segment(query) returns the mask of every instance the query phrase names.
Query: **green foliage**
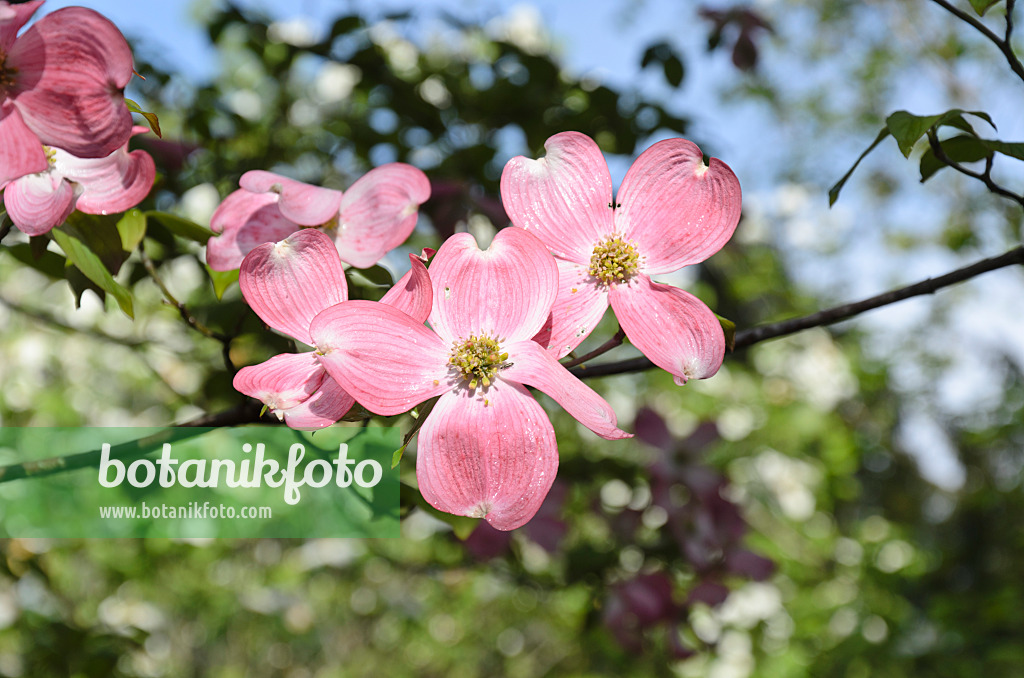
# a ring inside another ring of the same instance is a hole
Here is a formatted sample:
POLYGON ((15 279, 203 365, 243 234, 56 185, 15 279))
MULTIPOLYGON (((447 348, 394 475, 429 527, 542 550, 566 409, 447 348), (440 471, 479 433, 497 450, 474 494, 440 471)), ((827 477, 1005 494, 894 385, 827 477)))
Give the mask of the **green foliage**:
POLYGON ((981 16, 985 14, 987 10, 999 3, 1002 0, 970 0, 970 4, 977 14, 981 16))
POLYGON ((64 252, 68 262, 76 268, 103 291, 112 295, 123 312, 130 317, 134 317, 132 294, 114 279, 111 270, 117 272, 123 259, 124 252, 121 248, 121 239, 116 226, 110 219, 74 212, 64 225, 51 231, 51 236, 64 252))
MULTIPOLYGON (((966 111, 959 109, 953 109, 941 114, 926 116, 917 116, 904 111, 898 111, 890 115, 886 120, 886 124, 866 150, 861 154, 847 173, 829 189, 829 204, 833 205, 837 199, 840 191, 860 163, 873 149, 890 135, 895 139, 903 155, 908 158, 917 142, 927 134, 933 134, 946 125, 966 132, 972 137, 977 138, 975 131, 963 116, 967 114, 977 117, 994 126, 990 117, 984 111, 966 111)), ((939 168, 931 166, 939 160, 933 155, 929 161, 922 160, 921 172, 923 181, 932 175, 939 168)), ((964 151, 963 142, 955 142, 954 151, 964 151)))
POLYGON ((143 215, 147 220, 151 220, 175 235, 205 245, 211 237, 215 237, 215 233, 209 229, 177 215, 158 211, 148 211, 143 215))
POLYGON ((662 41, 649 46, 644 53, 641 62, 641 69, 645 69, 651 64, 656 62, 661 64, 666 81, 674 88, 678 88, 682 83, 684 75, 684 68, 682 59, 669 43, 662 41))
POLYGON ((162 133, 157 115, 153 113, 144 110, 134 101, 128 98, 125 98, 125 102, 130 112, 141 114, 147 121, 151 129, 158 137, 162 138, 162 133))

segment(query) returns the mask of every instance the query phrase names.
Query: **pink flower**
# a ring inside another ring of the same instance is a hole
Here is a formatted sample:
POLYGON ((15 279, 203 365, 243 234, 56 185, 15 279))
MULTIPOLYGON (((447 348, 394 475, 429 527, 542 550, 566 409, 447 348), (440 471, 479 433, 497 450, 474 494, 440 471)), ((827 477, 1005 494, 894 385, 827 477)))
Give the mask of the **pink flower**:
POLYGON ((555 477, 558 461, 554 430, 546 414, 525 387, 530 385, 548 394, 578 420, 607 440, 630 436, 617 428, 615 415, 605 401, 556 362, 555 358, 532 339, 546 321, 556 294, 557 269, 553 258, 537 238, 519 229, 503 229, 486 251, 479 251, 473 236, 463 232, 447 239, 430 265, 433 305, 429 316, 430 330, 419 319, 383 304, 355 300, 329 308, 314 319, 309 331, 327 372, 367 409, 381 415, 399 414, 432 397, 440 396, 418 433, 417 477, 421 493, 432 506, 449 513, 485 518, 496 529, 511 530, 524 524, 537 512, 555 477))
POLYGON ((642 153, 626 174, 613 204, 610 173, 597 145, 585 135, 568 131, 547 139, 547 155, 537 161, 518 156, 507 163, 501 181, 502 200, 513 224, 538 236, 558 259, 559 290, 550 325, 537 337, 556 358, 568 354, 586 338, 601 319, 610 303, 629 340, 658 366, 673 374, 677 384, 714 375, 724 359, 725 339, 719 321, 701 300, 677 288, 653 282, 649 275, 672 272, 707 259, 728 241, 740 220, 741 186, 730 168, 716 158, 705 166, 699 147, 684 139, 663 140, 642 153))
POLYGON ((132 125, 131 115, 124 103, 123 90, 132 76, 132 58, 128 44, 115 26, 95 11, 79 7, 61 9, 41 19, 20 36, 16 34, 42 4, 42 0, 13 5, 0 0, 0 188, 18 177, 47 170, 47 160, 42 145, 60 148, 80 158, 103 158, 127 142, 132 125))
POLYGON ((332 236, 343 261, 359 268, 371 267, 387 252, 405 241, 416 225, 418 207, 430 196, 430 184, 423 172, 404 163, 391 163, 371 170, 344 192, 314 186, 261 170, 247 172, 240 179, 240 188, 225 199, 212 216, 210 228, 219 235, 208 242, 207 263, 215 270, 231 270, 238 267, 245 255, 259 244, 278 241, 301 227, 317 227, 332 236))
MULTIPOLYGON (((135 206, 147 196, 154 182, 155 168, 152 158, 142 150, 129 152, 127 141, 122 147, 104 158, 80 158, 58 148, 47 149, 48 167, 42 172, 23 176, 9 183, 4 191, 4 202, 9 215, 16 226, 28 235, 40 235, 63 223, 74 209, 91 214, 105 214, 122 212, 135 206)), ((146 133, 148 128, 135 126, 132 134, 146 133)))
MULTIPOLYGON (((322 311, 349 298, 344 272, 335 246, 328 236, 314 229, 304 229, 279 242, 263 244, 253 250, 242 262, 239 278, 240 288, 249 305, 268 326, 305 344, 312 344, 309 331, 312 319, 322 311)), ((326 373, 316 352, 280 354, 259 365, 244 367, 236 374, 233 384, 238 391, 260 400, 291 428, 311 430, 331 425, 347 413, 355 401, 326 373)), ((381 300, 424 322, 430 312, 431 293, 426 269, 421 260, 411 255, 412 268, 381 300)))

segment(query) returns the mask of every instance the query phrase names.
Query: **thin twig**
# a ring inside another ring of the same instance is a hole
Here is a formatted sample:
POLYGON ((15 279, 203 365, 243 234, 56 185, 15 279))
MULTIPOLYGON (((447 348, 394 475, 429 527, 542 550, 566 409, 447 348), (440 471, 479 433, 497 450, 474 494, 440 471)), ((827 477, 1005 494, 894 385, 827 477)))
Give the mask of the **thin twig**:
MULTIPOLYGON (((189 422, 165 429, 148 437, 109 447, 109 455, 111 459, 129 460, 138 458, 161 448, 163 444, 192 438, 205 433, 205 429, 226 426, 232 426, 260 421, 260 407, 253 401, 247 401, 229 410, 211 415, 205 415, 189 422)), ((100 463, 102 450, 92 450, 76 454, 0 466, 0 483, 31 477, 40 477, 82 468, 96 467, 100 463)))
POLYGON ((571 360, 562 366, 568 369, 582 364, 599 356, 622 344, 625 338, 625 332, 620 328, 612 337, 599 347, 588 353, 583 356, 571 360))
POLYGON ((975 179, 982 181, 991 192, 1009 198, 1024 207, 1024 196, 1012 192, 996 183, 991 177, 991 172, 993 164, 993 155, 987 156, 984 171, 979 173, 962 166, 947 155, 941 145, 934 130, 929 130, 928 137, 930 146, 937 159, 958 172, 975 179))
MULTIPOLYGON (((917 283, 883 293, 863 300, 838 306, 801 317, 764 325, 736 332, 735 348, 741 348, 763 341, 784 336, 815 327, 830 325, 851 318, 864 312, 898 302, 911 297, 934 293, 940 289, 962 282, 986 272, 1014 265, 1024 264, 1024 246, 1019 246, 999 256, 984 259, 936 278, 928 278, 917 283)), ((590 378, 645 370, 654 367, 650 360, 642 357, 589 367, 584 370, 577 368, 571 372, 579 378, 590 378)))
POLYGON ((1007 45, 1011 45, 1011 37, 1013 30, 1013 16, 1015 0, 1006 0, 1005 20, 1006 25, 1004 41, 1007 45))
POLYGON ((0 296, 0 304, 38 323, 64 333, 84 335, 108 342, 132 348, 138 348, 147 346, 153 343, 147 340, 117 337, 100 331, 94 328, 77 328, 65 323, 54 316, 42 310, 30 308, 20 303, 0 296))
MULTIPOLYGON (((1001 38, 978 19, 957 8, 945 0, 931 0, 936 4, 971 26, 997 46, 1004 55, 1011 69, 1020 79, 1024 81, 1024 66, 1017 57, 1009 42, 1009 35, 1012 30, 1011 25, 1007 26, 1007 40, 1001 38)), ((1012 9, 1012 3, 1007 4, 1007 19, 1008 23, 1012 21, 1010 16, 1012 9)))
POLYGON ((177 309, 179 314, 186 324, 204 336, 216 340, 222 344, 222 355, 226 368, 231 375, 238 371, 230 357, 230 348, 233 337, 214 331, 203 324, 190 313, 185 304, 177 300, 164 283, 157 272, 155 266, 144 250, 139 250, 145 268, 164 296, 165 302, 177 309))

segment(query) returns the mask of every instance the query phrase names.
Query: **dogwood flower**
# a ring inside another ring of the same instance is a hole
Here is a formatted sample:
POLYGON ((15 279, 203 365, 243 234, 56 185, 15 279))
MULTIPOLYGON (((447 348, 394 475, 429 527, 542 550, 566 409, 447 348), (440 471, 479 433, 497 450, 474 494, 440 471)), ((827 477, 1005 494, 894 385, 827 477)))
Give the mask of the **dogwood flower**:
POLYGON ((118 28, 95 11, 79 7, 60 9, 41 19, 21 35, 16 34, 42 4, 42 0, 13 5, 0 0, 0 188, 18 177, 46 171, 48 161, 42 145, 60 148, 80 158, 103 158, 114 152, 128 140, 132 124, 131 115, 124 102, 123 90, 132 76, 132 56, 128 45, 118 28))
POLYGON ((508 161, 501 178, 502 201, 513 224, 538 236, 558 259, 559 289, 549 325, 537 337, 556 358, 568 354, 590 334, 610 304, 628 339, 654 363, 674 375, 676 383, 715 375, 724 359, 725 339, 719 321, 703 302, 681 289, 651 281, 650 275, 672 272, 707 259, 728 241, 740 220, 741 188, 729 166, 714 158, 705 166, 700 148, 685 139, 661 140, 639 156, 627 173, 613 202, 610 171, 596 143, 582 133, 566 132, 550 137, 545 145, 547 155, 537 161, 519 156, 508 161))
MULTIPOLYGON (((268 326, 307 345, 312 344, 309 331, 312 319, 322 311, 349 298, 343 267, 334 244, 328 236, 314 229, 306 229, 294 233, 280 242, 262 244, 247 255, 242 263, 239 275, 240 288, 248 304, 268 326)), ((355 400, 324 370, 317 352, 280 354, 258 365, 240 368, 233 381, 235 389, 259 400, 290 427, 305 430, 319 429, 333 424, 348 412, 355 400)), ((420 259, 410 254, 412 269, 382 298, 382 303, 390 304, 424 323, 430 312, 431 294, 426 268, 420 259)))
MULTIPOLYGON (((122 147, 104 158, 79 158, 61 149, 47 148, 48 168, 42 172, 23 176, 9 183, 4 190, 5 206, 14 224, 27 235, 40 235, 63 223, 74 209, 91 214, 105 214, 122 212, 138 204, 148 195, 155 178, 154 160, 143 150, 128 151, 127 141, 122 147)), ((132 129, 134 135, 149 131, 146 127, 137 126, 132 129)))
POLYGON ((555 358, 532 339, 547 319, 555 298, 558 272, 554 259, 536 237, 521 229, 500 230, 487 250, 480 251, 472 234, 459 233, 446 240, 431 263, 429 273, 433 301, 428 328, 418 319, 385 304, 354 300, 331 307, 314 318, 309 331, 326 371, 367 409, 381 415, 397 415, 430 398, 440 396, 419 430, 416 469, 420 492, 429 504, 448 513, 485 518, 492 526, 506 531, 523 525, 537 512, 556 475, 558 459, 554 430, 547 416, 525 386, 532 386, 548 394, 578 420, 606 440, 630 436, 617 428, 615 414, 604 400, 558 364, 555 358))
POLYGON ((317 227, 332 237, 344 262, 360 268, 371 267, 387 252, 405 241, 416 225, 418 207, 430 197, 430 184, 423 172, 404 163, 391 163, 371 170, 344 192, 314 186, 269 172, 258 170, 248 172, 239 179, 241 188, 228 196, 211 217, 211 228, 218 236, 210 239, 207 250, 207 263, 215 270, 231 270, 238 267, 245 255, 259 244, 278 241, 302 227, 317 227))

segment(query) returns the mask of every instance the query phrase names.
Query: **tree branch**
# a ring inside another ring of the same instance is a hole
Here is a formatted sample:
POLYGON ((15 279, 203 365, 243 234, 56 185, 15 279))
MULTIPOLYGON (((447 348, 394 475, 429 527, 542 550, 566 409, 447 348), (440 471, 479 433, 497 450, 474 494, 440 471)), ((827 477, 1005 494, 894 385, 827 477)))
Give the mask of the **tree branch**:
MULTIPOLYGON (((759 342, 792 334, 806 329, 833 324, 853 317, 867 311, 895 303, 911 297, 934 293, 940 289, 956 284, 990 271, 1014 265, 1024 264, 1024 246, 1019 246, 999 256, 984 259, 936 278, 931 278, 859 301, 838 306, 801 317, 739 331, 736 335, 735 348, 742 348, 759 342)), ((571 371, 574 375, 582 379, 646 370, 655 366, 645 356, 586 368, 577 367, 571 371)))
POLYGON ((234 375, 238 371, 230 357, 230 347, 233 337, 214 331, 203 324, 190 313, 184 303, 177 300, 159 276, 153 263, 142 247, 139 251, 145 268, 164 296, 166 303, 176 308, 186 324, 204 336, 217 340, 222 346, 222 355, 225 366, 230 374, 234 375))
POLYGON ((927 134, 930 146, 937 159, 958 172, 967 176, 981 181, 985 184, 989 191, 998 195, 1009 198, 1024 207, 1024 196, 1012 192, 996 183, 991 177, 991 172, 993 164, 993 157, 991 153, 986 159, 984 172, 975 172, 962 166, 947 155, 941 145, 934 130, 930 130, 927 134))
MULTIPOLYGON (((848 319, 861 313, 912 297, 928 294, 993 270, 1024 263, 1024 245, 998 256, 985 259, 935 278, 931 278, 859 301, 838 306, 802 317, 764 325, 737 332, 734 347, 741 348, 763 341, 792 334, 810 328, 828 325, 848 319)), ((234 408, 221 412, 203 416, 144 439, 122 444, 111 448, 111 458, 133 459, 158 449, 162 444, 199 435, 202 431, 191 432, 186 429, 213 428, 276 420, 262 416, 261 406, 253 400, 247 399, 234 408)), ((95 450, 78 454, 0 467, 0 483, 23 478, 48 475, 74 469, 97 466, 102 452, 95 450)), ((579 378, 590 378, 646 370, 655 366, 647 358, 641 357, 592 367, 578 366, 570 371, 579 378)), ((606 351, 621 343, 620 331, 601 347, 577 360, 589 360, 592 354, 606 351)))
POLYGON ((971 26, 985 37, 996 45, 1004 55, 1011 69, 1024 82, 1024 66, 1017 57, 1010 44, 1009 39, 1012 29, 1012 2, 1007 3, 1007 26, 1006 39, 1001 38, 976 18, 957 8, 945 0, 931 0, 936 4, 971 26))
POLYGON ((563 367, 568 369, 584 363, 597 357, 622 344, 625 338, 625 332, 620 328, 609 340, 597 348, 581 357, 575 358, 563 364, 563 367))
MULTIPOLYGON (((204 429, 253 423, 261 421, 260 406, 254 401, 247 399, 243 403, 226 411, 204 416, 176 426, 167 428, 151 436, 110 447, 110 459, 133 460, 161 448, 163 444, 192 438, 205 433, 204 429)), ((40 477, 82 468, 98 467, 101 457, 101 450, 92 450, 87 452, 13 464, 0 467, 0 483, 31 477, 40 477)), ((275 418, 266 421, 276 422, 275 418)))

